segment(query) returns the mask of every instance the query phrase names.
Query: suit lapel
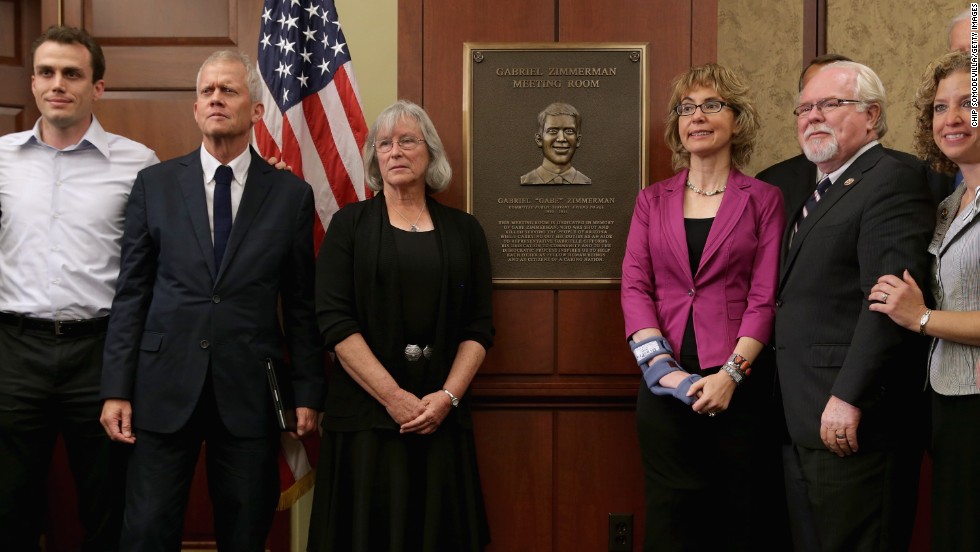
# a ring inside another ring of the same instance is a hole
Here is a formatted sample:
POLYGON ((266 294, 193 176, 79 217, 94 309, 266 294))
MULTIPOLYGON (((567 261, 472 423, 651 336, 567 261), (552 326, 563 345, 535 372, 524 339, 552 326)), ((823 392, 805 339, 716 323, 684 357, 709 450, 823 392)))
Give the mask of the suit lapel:
POLYGON ((787 220, 793 219, 794 223, 806 201, 816 188, 817 180, 817 169, 815 164, 811 162, 803 156, 801 156, 802 161, 796 168, 796 179, 801 185, 792 188, 796 192, 793 196, 785 198, 786 207, 789 211, 787 214, 787 220))
POLYGON ((799 228, 793 240, 791 249, 796 248, 805 241, 807 235, 820 221, 846 194, 860 183, 863 177, 863 172, 855 172, 850 169, 843 174, 838 179, 827 191, 816 205, 813 211, 799 224, 799 228))
POLYGON ((217 273, 214 260, 214 249, 211 232, 210 221, 205 193, 202 168, 199 150, 194 151, 178 161, 183 166, 177 181, 187 206, 194 233, 198 243, 200 251, 206 262, 213 280, 217 273))
POLYGON ((727 239, 744 213, 748 200, 748 194, 745 190, 749 185, 746 179, 733 168, 729 176, 726 193, 723 198, 709 232, 698 270, 705 265, 727 239))
POLYGON ((271 188, 271 183, 265 174, 275 169, 253 151, 250 152, 252 157, 244 190, 234 221, 226 250, 218 274, 223 275, 225 269, 243 242, 251 225, 256 218, 271 188))
MULTIPOLYGON (((817 172, 816 165, 801 155, 801 162, 797 164, 794 178, 797 185, 788 187, 788 190, 793 190, 793 195, 786 194, 787 188, 784 189, 784 203, 786 211, 786 218, 787 224, 783 235, 784 253, 788 250, 792 242, 795 227, 806 201, 814 191, 817 184, 816 180, 817 172)), ((784 260, 787 255, 783 255, 784 260)))
MULTIPOLYGON (((857 158, 845 172, 841 174, 822 197, 813 211, 799 225, 798 231, 792 236, 792 228, 789 229, 792 240, 784 262, 780 280, 783 281, 788 273, 791 266, 810 232, 834 207, 840 200, 852 190, 857 188, 863 179, 864 173, 874 167, 884 154, 881 145, 876 145, 857 158)), ((816 187, 814 182, 811 192, 816 187)))

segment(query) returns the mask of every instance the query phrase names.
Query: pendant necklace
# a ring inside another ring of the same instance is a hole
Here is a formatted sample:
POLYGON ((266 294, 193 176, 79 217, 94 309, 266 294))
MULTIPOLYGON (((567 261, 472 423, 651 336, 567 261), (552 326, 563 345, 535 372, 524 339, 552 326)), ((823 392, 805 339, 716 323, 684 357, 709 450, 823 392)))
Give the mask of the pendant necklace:
POLYGON ((415 222, 416 223, 412 223, 409 219, 403 215, 399 209, 392 204, 392 208, 407 222, 410 224, 410 232, 419 232, 418 224, 422 215, 424 212, 426 207, 424 203, 421 210, 420 210, 415 222))

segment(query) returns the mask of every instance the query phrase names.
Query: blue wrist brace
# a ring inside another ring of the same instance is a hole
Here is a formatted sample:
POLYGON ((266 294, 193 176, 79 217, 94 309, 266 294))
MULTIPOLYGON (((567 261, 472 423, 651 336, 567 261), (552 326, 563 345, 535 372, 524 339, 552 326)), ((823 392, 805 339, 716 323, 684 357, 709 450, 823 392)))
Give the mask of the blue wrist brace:
POLYGON ((661 336, 652 336, 638 343, 634 342, 631 338, 629 341, 630 346, 638 365, 645 370, 646 366, 650 359, 663 354, 672 355, 673 352, 667 340, 661 336))
POLYGON ((653 394, 663 396, 673 396, 682 402, 690 406, 697 400, 696 396, 688 397, 686 394, 693 383, 701 379, 701 375, 691 374, 679 382, 677 388, 668 388, 664 387, 659 384, 660 379, 672 372, 684 370, 671 358, 662 358, 649 366, 645 366, 643 370, 643 374, 645 382, 653 394))
POLYGON ((653 391, 655 386, 660 387, 659 383, 662 378, 669 373, 682 370, 681 366, 672 358, 668 357, 664 357, 656 361, 651 365, 641 365, 644 379, 648 387, 653 391))
POLYGON ((697 399, 697 396, 688 396, 686 395, 692 384, 703 378, 699 375, 695 374, 691 374, 679 383, 677 387, 673 391, 673 395, 679 400, 689 406, 694 404, 697 399))

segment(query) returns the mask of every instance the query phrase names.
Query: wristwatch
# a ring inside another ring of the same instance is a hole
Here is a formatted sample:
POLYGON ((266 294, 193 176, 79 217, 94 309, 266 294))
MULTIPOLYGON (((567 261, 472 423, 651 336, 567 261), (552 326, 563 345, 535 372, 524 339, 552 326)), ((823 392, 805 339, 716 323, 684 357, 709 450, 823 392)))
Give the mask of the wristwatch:
POLYGON ((923 315, 919 318, 919 334, 925 336, 926 334, 926 326, 929 322, 932 310, 927 308, 923 315))
POLYGON ((450 397, 451 401, 451 406, 455 408, 456 407, 458 407, 459 403, 459 398, 454 395, 453 393, 446 389, 442 389, 442 391, 448 395, 450 397))

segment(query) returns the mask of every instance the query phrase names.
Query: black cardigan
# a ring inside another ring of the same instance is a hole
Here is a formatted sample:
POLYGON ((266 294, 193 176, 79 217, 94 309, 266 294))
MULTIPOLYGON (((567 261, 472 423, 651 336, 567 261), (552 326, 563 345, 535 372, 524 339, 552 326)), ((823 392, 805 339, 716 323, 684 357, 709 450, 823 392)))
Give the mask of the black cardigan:
MULTIPOLYGON (((394 234, 388 218, 384 195, 380 194, 373 199, 348 205, 334 215, 320 249, 316 270, 316 308, 319 327, 326 347, 330 350, 352 334, 361 333, 375 356, 401 385, 406 368, 404 332, 394 234)), ((427 205, 436 230, 442 261, 440 301, 431 361, 432 377, 426 382, 427 392, 441 390, 462 341, 474 340, 488 350, 492 345, 494 332, 491 319, 491 278, 489 252, 484 232, 472 215, 442 205, 428 196, 427 205)), ((375 428, 397 429, 398 425, 381 405, 353 380, 339 364, 330 373, 323 425, 329 431, 354 431, 375 428)), ((470 427, 469 401, 464 399, 445 421, 470 427)))

